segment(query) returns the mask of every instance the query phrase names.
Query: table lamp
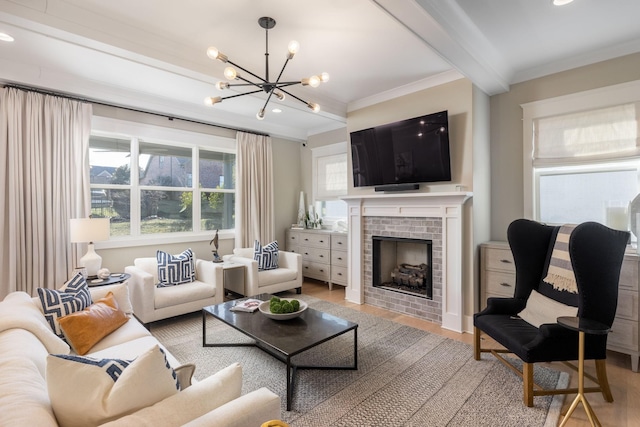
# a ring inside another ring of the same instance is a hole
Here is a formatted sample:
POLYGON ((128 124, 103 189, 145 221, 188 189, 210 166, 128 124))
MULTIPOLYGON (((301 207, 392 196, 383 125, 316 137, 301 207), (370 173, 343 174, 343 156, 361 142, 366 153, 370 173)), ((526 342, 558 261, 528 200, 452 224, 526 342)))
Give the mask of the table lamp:
POLYGON ((110 218, 78 218, 76 219, 70 219, 70 241, 73 243, 88 243, 87 253, 80 259, 80 266, 84 267, 87 271, 87 277, 96 276, 98 271, 101 267, 102 258, 95 252, 93 242, 98 241, 108 240, 110 233, 110 218))

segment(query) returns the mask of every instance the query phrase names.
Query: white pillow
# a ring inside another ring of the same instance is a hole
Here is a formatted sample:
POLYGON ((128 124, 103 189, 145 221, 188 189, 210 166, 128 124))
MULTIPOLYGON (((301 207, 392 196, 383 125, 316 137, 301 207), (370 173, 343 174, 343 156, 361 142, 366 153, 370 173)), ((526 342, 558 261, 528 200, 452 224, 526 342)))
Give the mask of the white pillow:
POLYGON ((527 302, 525 309, 518 314, 523 320, 534 326, 539 328, 541 324, 550 323, 557 323, 557 318, 561 316, 577 316, 578 308, 561 303, 537 292, 536 290, 532 290, 531 294, 527 302))
POLYGON ((127 314, 133 314, 133 309, 129 295, 129 290, 127 282, 110 285, 89 287, 93 302, 105 297, 111 291, 118 304, 118 308, 127 314))
POLYGON ((95 359, 86 357, 67 355, 48 355, 47 360, 47 370, 46 374, 48 391, 52 407, 60 426, 64 427, 98 425, 123 416, 156 403, 179 392, 179 387, 175 372, 170 366, 163 351, 157 345, 132 361, 117 359, 95 359))

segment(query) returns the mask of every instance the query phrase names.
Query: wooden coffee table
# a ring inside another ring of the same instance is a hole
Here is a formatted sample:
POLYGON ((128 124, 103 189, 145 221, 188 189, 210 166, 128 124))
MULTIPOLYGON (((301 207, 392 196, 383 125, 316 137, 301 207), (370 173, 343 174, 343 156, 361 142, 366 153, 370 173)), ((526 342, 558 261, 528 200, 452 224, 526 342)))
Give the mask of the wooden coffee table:
MULTIPOLYGON (((302 369, 337 370, 357 370, 357 332, 358 324, 309 308, 297 318, 285 321, 278 321, 267 318, 258 310, 252 313, 236 312, 230 310, 239 299, 203 308, 202 314, 203 330, 203 347, 248 346, 255 346, 286 364, 287 396, 287 411, 291 410, 296 371, 302 369), (292 357, 341 335, 353 330, 354 335, 353 348, 353 364, 348 366, 321 366, 297 365, 291 362, 292 357), (241 332, 255 341, 251 343, 207 343, 206 338, 206 318, 208 314, 241 332)), ((250 297, 266 301, 270 299, 271 295, 266 294, 250 297)))

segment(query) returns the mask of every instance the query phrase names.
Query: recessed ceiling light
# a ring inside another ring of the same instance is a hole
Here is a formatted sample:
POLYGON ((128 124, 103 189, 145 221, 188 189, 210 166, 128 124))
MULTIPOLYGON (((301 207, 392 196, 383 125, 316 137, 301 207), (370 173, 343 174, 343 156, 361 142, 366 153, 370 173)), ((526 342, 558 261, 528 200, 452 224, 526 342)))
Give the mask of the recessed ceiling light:
POLYGON ((574 1, 572 0, 553 0, 553 4, 556 6, 562 6, 570 3, 574 1))
POLYGON ((15 41, 14 40, 14 39, 11 35, 1 32, 0 33, 0 41, 11 42, 15 41))
POLYGON ((275 108, 271 111, 274 113, 281 113, 282 111, 282 110, 278 108, 275 108))

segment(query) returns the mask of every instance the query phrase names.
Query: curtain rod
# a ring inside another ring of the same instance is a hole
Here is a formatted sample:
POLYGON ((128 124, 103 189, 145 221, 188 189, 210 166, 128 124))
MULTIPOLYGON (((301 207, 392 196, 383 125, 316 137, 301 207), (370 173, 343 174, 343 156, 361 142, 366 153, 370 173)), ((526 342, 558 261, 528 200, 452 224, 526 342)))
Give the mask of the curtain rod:
POLYGON ((81 102, 122 109, 124 110, 152 115, 168 119, 169 121, 178 120, 191 123, 204 125, 229 130, 248 133, 261 136, 271 136, 268 134, 245 129, 231 127, 192 119, 169 115, 152 111, 144 110, 118 105, 108 103, 87 98, 82 98, 48 90, 13 84, 5 84, 4 87, 8 88, 12 88, 25 91, 29 91, 41 94, 59 97, 81 102))

